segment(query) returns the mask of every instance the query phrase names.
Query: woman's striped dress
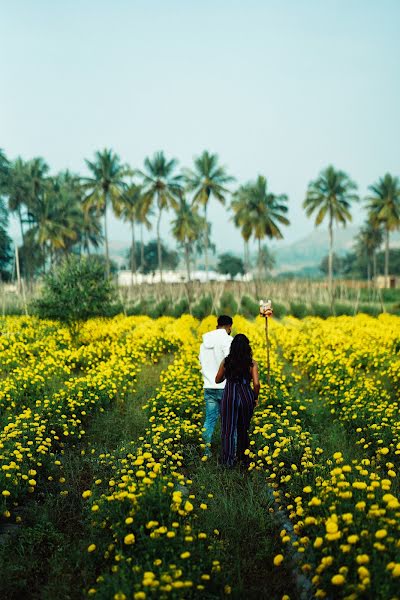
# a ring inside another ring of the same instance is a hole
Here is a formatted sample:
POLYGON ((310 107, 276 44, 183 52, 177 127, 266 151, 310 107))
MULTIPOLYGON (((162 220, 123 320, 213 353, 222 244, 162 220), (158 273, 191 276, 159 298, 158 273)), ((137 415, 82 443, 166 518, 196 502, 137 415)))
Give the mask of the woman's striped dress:
POLYGON ((248 430, 254 409, 255 402, 254 393, 250 385, 250 381, 244 378, 240 380, 227 379, 221 403, 221 424, 222 446, 222 463, 227 466, 233 466, 236 461, 236 456, 239 461, 246 462, 248 459, 244 453, 249 445, 249 439, 248 430))

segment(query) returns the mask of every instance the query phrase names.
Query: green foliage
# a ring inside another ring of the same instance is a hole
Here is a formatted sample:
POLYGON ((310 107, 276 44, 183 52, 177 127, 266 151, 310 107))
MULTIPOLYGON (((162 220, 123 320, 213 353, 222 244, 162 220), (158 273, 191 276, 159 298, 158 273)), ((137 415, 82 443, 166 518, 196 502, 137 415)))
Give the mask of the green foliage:
POLYGON ((202 319, 212 314, 212 306, 213 304, 211 295, 208 294, 201 297, 198 303, 193 307, 192 312, 193 316, 198 319, 202 319))
MULTIPOLYGON (((144 265, 141 265, 141 270, 144 274, 155 272, 158 268, 157 240, 153 240, 144 245, 144 265)), ((174 270, 177 266, 179 261, 179 257, 177 252, 173 250, 169 250, 165 245, 161 243, 162 264, 164 268, 174 270)), ((135 254, 136 264, 140 264, 141 258, 140 243, 135 243, 135 254)), ((126 256, 129 264, 132 250, 128 249, 126 256)))
POLYGON ((8 219, 8 214, 5 207, 4 202, 0 196, 0 279, 8 279, 8 270, 10 266, 12 260, 11 241, 7 233, 8 219))
POLYGON ((328 304, 313 303, 311 309, 311 313, 312 315, 323 319, 327 319, 331 314, 331 310, 328 304))
POLYGON ((74 330, 80 322, 91 317, 113 314, 116 310, 115 291, 110 281, 106 279, 103 264, 94 257, 86 258, 71 257, 63 262, 53 271, 45 277, 44 286, 39 297, 33 304, 34 311, 42 318, 55 319, 64 322, 74 330))
POLYGON ((248 296, 244 295, 241 300, 239 311, 243 316, 250 319, 254 318, 258 315, 259 311, 259 304, 252 298, 248 296))
POLYGON ((334 304, 333 311, 336 316, 338 316, 345 315, 350 316, 354 315, 354 305, 336 302, 334 304))
POLYGON ((181 315, 190 313, 189 312, 189 303, 186 297, 182 298, 173 306, 172 311, 172 316, 178 319, 181 315))
POLYGON ((287 307, 283 304, 278 302, 274 302, 273 305, 274 317, 279 319, 284 317, 287 313, 288 312, 287 307))
POLYGON ((219 256, 217 268, 218 272, 224 274, 228 274, 232 279, 238 274, 242 274, 245 272, 243 262, 241 258, 235 256, 231 253, 224 253, 219 256))
POLYGON ((218 311, 219 314, 223 314, 233 316, 237 313, 238 309, 238 304, 235 299, 231 292, 224 292, 221 297, 219 306, 218 311))
POLYGON ((366 314, 372 316, 378 316, 381 312, 381 308, 379 305, 373 304, 361 304, 358 308, 358 312, 366 314))
MULTIPOLYGON (((298 302, 291 302, 290 305, 290 314, 295 317, 299 319, 301 319, 308 315, 308 310, 306 304, 298 302)), ((275 312, 275 307, 274 310, 275 312)))

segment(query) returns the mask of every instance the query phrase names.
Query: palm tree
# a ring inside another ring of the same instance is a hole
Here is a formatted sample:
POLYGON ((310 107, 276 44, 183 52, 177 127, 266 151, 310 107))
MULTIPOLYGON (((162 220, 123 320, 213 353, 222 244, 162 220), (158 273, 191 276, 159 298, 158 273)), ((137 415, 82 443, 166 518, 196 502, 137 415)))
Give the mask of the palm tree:
POLYGON ((23 245, 25 242, 25 234, 23 225, 26 219, 23 215, 24 209, 27 210, 30 200, 31 189, 30 174, 31 170, 30 165, 19 157, 10 165, 10 174, 7 187, 8 203, 8 207, 11 213, 16 213, 19 219, 22 241, 23 245))
POLYGON ((105 149, 101 152, 97 150, 94 161, 84 160, 93 177, 86 177, 82 179, 84 188, 90 190, 86 200, 89 206, 95 206, 99 214, 104 215, 104 228, 106 271, 108 279, 110 274, 109 245, 107 227, 107 210, 110 204, 115 212, 117 212, 121 198, 127 186, 124 179, 129 172, 128 168, 121 163, 119 156, 110 149, 105 149))
POLYGON ((244 243, 244 266, 246 274, 250 269, 249 243, 252 233, 252 226, 251 215, 249 211, 248 200, 247 196, 248 192, 247 185, 239 186, 239 189, 234 192, 231 204, 231 208, 234 214, 233 219, 235 225, 241 228, 241 233, 244 243))
POLYGON ((279 225, 288 225, 291 223, 285 215, 288 211, 287 203, 288 199, 286 194, 276 195, 268 191, 266 178, 259 175, 257 179, 254 183, 249 183, 242 187, 243 203, 247 198, 248 222, 248 227, 251 227, 252 234, 258 242, 258 268, 260 278, 263 265, 263 254, 261 244, 262 240, 266 237, 273 239, 282 239, 283 235, 279 225))
POLYGON ((160 231, 160 227, 162 211, 171 207, 175 209, 178 205, 178 200, 182 192, 182 175, 173 175, 178 163, 176 159, 167 160, 163 152, 160 151, 155 153, 152 159, 146 158, 144 162, 144 170, 137 173, 143 178, 143 196, 145 204, 149 207, 155 202, 158 210, 157 227, 157 239, 158 267, 160 274, 160 279, 162 282, 162 255, 160 231))
POLYGON ((142 209, 141 194, 141 187, 133 183, 131 183, 125 192, 119 207, 117 214, 117 216, 122 217, 124 221, 130 222, 131 228, 131 275, 131 283, 133 286, 133 280, 137 270, 136 259, 135 222, 137 222, 139 215, 139 210, 142 209))
POLYGON ((320 173, 318 178, 309 184, 306 196, 303 204, 307 217, 316 212, 315 226, 319 226, 327 215, 328 219, 329 243, 328 274, 329 289, 332 297, 333 255, 333 225, 335 222, 344 226, 352 219, 350 208, 352 202, 358 200, 358 195, 353 191, 358 188, 345 172, 339 170, 335 170, 333 166, 329 166, 320 173))
POLYGON ((145 261, 144 256, 144 247, 143 230, 144 226, 149 232, 152 227, 152 223, 150 219, 154 214, 151 204, 149 204, 148 198, 141 194, 138 200, 136 220, 140 227, 140 265, 139 270, 143 273, 145 261))
MULTIPOLYGON (((224 185, 234 181, 234 177, 228 176, 224 167, 218 164, 218 155, 204 151, 201 156, 195 158, 194 163, 194 170, 186 170, 185 175, 188 190, 194 192, 193 203, 204 207, 204 222, 206 228, 207 220, 207 206, 212 196, 224 205, 228 191, 224 185)), ((208 254, 209 238, 207 229, 205 229, 205 241, 204 250, 205 260, 206 278, 208 281, 208 254)))
POLYGON ((1 195, 4 189, 8 186, 9 170, 10 164, 3 150, 0 147, 0 195, 1 195))
POLYGON ((385 285, 388 285, 389 271, 389 234, 400 227, 400 181, 398 177, 394 177, 388 173, 382 178, 380 178, 378 182, 368 187, 374 194, 368 198, 368 206, 371 219, 376 222, 380 223, 384 226, 385 234, 385 285))
POLYGON ((355 240, 355 250, 357 255, 361 257, 365 255, 367 260, 367 277, 368 283, 371 279, 371 261, 372 263, 372 276, 375 282, 377 273, 376 264, 376 252, 382 244, 383 238, 382 230, 380 226, 369 219, 360 230, 355 240))
POLYGON ((176 217, 172 221, 172 233, 178 242, 183 246, 184 250, 188 281, 191 281, 190 264, 190 260, 191 248, 193 244, 198 238, 202 230, 204 230, 204 219, 198 214, 197 209, 191 206, 186 200, 183 195, 180 199, 179 206, 176 210, 176 217))
POLYGON ((46 266, 46 259, 49 255, 51 264, 58 256, 69 253, 76 244, 81 241, 83 234, 83 226, 85 221, 84 206, 82 199, 83 193, 79 182, 79 178, 66 172, 53 177, 48 178, 46 188, 43 193, 37 198, 35 202, 31 201, 30 210, 30 216, 33 223, 28 232, 30 241, 38 243, 42 251, 44 262, 44 269, 46 266))

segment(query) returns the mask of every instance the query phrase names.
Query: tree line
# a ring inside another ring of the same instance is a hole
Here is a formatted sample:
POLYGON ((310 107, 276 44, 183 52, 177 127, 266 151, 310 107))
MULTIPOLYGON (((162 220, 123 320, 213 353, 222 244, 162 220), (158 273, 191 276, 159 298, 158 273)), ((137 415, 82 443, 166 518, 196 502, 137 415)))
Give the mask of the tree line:
MULTIPOLYGON (((213 199, 227 206, 231 218, 240 232, 244 244, 243 261, 246 272, 250 269, 249 243, 255 240, 258 251, 257 266, 260 277, 269 258, 263 240, 283 239, 283 227, 290 224, 288 217, 288 197, 285 193, 275 194, 269 188, 267 178, 261 174, 254 180, 235 187, 235 179, 220 162, 218 155, 205 151, 195 159, 191 168, 179 169, 177 159, 169 159, 160 151, 145 159, 142 168, 134 168, 122 162, 120 157, 111 148, 95 152, 93 160, 85 160, 88 175, 84 176, 65 170, 52 176, 48 165, 42 158, 10 160, 0 149, 0 269, 4 278, 14 257, 7 231, 9 214, 15 215, 19 222, 22 242, 19 250, 22 272, 29 281, 44 273, 70 254, 89 255, 104 245, 105 274, 110 275, 108 228, 108 214, 110 208, 117 217, 130 224, 131 234, 130 268, 132 272, 143 271, 145 266, 143 231, 156 228, 157 266, 162 281, 163 273, 163 250, 160 232, 162 217, 166 210, 172 209, 171 232, 184 259, 189 281, 194 256, 201 251, 208 279, 211 243, 211 224, 208 219, 208 206, 213 199), (137 227, 140 232, 140 242, 136 240, 137 227)), ((384 274, 389 275, 390 233, 400 228, 400 179, 388 173, 369 186, 366 201, 368 217, 356 240, 356 250, 366 256, 369 278, 377 273, 376 253, 385 241, 384 274)), ((346 225, 352 218, 351 211, 353 204, 360 201, 356 183, 344 172, 328 165, 308 186, 303 204, 307 216, 315 218, 315 226, 327 221, 329 235, 328 280, 332 284, 334 252, 334 225, 346 225)))

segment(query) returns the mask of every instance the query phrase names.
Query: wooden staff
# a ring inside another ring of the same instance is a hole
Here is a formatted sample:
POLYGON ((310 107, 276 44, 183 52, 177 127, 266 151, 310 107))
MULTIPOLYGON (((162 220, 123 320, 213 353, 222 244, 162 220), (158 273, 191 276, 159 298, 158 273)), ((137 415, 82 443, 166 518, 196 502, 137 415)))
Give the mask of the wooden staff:
POLYGON ((261 316, 265 318, 265 329, 266 339, 267 361, 267 380, 269 386, 270 384, 270 344, 269 337, 268 318, 272 316, 273 313, 271 300, 266 301, 260 300, 260 306, 259 311, 261 316))

